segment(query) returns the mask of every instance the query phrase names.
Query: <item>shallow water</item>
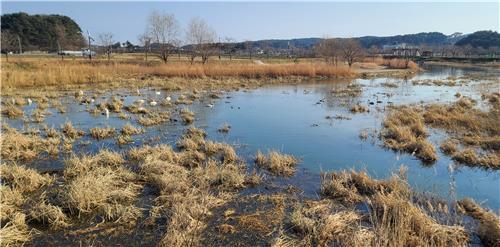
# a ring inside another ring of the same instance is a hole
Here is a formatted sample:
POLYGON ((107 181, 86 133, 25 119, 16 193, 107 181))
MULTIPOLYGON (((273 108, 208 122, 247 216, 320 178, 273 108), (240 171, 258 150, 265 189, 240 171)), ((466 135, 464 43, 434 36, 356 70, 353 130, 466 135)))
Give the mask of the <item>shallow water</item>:
MULTIPOLYGON (((452 102, 456 100, 455 94, 459 92, 463 95, 478 99, 483 92, 500 92, 500 86, 498 82, 483 86, 484 82, 471 82, 464 86, 443 86, 413 85, 411 80, 432 79, 444 79, 450 76, 460 76, 472 73, 486 74, 500 78, 500 70, 473 68, 456 68, 444 66, 427 66, 425 71, 408 80, 391 78, 359 79, 353 82, 362 86, 362 93, 356 97, 342 97, 331 94, 332 89, 346 88, 349 82, 318 82, 295 85, 272 85, 248 91, 239 91, 224 93, 221 99, 212 99, 205 97, 191 105, 186 106, 196 113, 195 126, 205 129, 209 139, 229 142, 236 145, 238 152, 251 163, 251 156, 259 149, 265 152, 269 149, 276 149, 300 157, 302 161, 297 174, 289 179, 278 179, 283 183, 293 184, 301 188, 306 196, 315 196, 319 185, 320 171, 332 171, 344 169, 364 169, 372 176, 379 178, 387 178, 402 165, 408 166, 408 178, 411 186, 422 192, 428 192, 446 197, 471 197, 496 211, 500 210, 500 171, 492 171, 458 165, 438 150, 439 160, 431 165, 425 165, 411 155, 398 153, 382 147, 377 137, 388 105, 416 104, 434 102, 452 102), (350 114, 348 106, 357 103, 368 106, 370 111, 366 113, 350 114), (223 134, 217 131, 226 122, 232 127, 228 134, 223 134), (364 129, 370 134, 367 140, 360 139, 359 135, 364 129), (326 119, 326 117, 338 115, 349 117, 350 119, 326 119), (387 82, 397 83, 399 87, 385 87, 380 84, 387 82), (213 103, 214 107, 207 107, 207 103, 213 103)), ((119 148, 114 138, 97 141, 87 136, 76 142, 74 149, 80 153, 93 153, 102 148, 125 150, 131 147, 146 144, 168 143, 173 145, 187 127, 180 122, 171 121, 164 124, 145 128, 146 134, 133 137, 135 143, 119 148)), ((138 126, 134 117, 128 120, 123 120, 113 113, 109 119, 102 115, 94 116, 85 110, 90 106, 75 103, 74 97, 69 96, 62 99, 68 113, 60 114, 54 109, 49 109, 53 114, 45 118, 46 125, 58 128, 67 121, 72 121, 75 127, 88 131, 91 127, 111 125, 118 130, 127 122, 138 126)), ((121 90, 104 94, 96 103, 119 93, 127 105, 141 98, 163 98, 168 92, 162 92, 161 96, 156 96, 153 89, 143 88, 140 96, 132 96, 129 92, 121 90)), ((63 169, 62 154, 58 160, 50 159, 39 161, 32 165, 41 170, 63 169)), ((431 140, 437 147, 446 134, 440 131, 431 129, 431 140)), ((5 120, 10 125, 17 128, 38 127, 34 123, 26 124, 19 120, 5 120)), ((25 107, 25 114, 29 114, 35 105, 25 107)), ((157 106, 156 109, 175 111, 175 107, 167 108, 157 106)), ((172 117, 178 119, 178 114, 173 112, 172 117)))

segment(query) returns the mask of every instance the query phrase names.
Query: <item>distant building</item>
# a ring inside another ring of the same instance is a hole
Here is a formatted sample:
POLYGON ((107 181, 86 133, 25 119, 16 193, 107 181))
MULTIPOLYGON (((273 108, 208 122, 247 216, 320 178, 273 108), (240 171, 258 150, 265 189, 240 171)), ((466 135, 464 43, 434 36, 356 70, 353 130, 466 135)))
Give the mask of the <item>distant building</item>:
POLYGON ((88 56, 90 55, 95 56, 96 54, 96 52, 95 51, 91 51, 88 49, 82 49, 79 51, 70 51, 72 50, 61 51, 57 54, 61 55, 76 56, 88 56))
POLYGON ((382 46, 384 51, 389 51, 391 56, 406 57, 417 57, 421 56, 419 48, 416 46, 407 45, 406 43, 401 43, 403 44, 386 45, 382 46))

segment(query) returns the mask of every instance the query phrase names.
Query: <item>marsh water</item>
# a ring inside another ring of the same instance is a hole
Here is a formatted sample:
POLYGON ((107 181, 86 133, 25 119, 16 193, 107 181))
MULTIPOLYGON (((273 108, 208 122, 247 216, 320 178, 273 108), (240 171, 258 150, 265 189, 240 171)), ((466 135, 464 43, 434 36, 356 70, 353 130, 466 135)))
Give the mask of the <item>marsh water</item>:
MULTIPOLYGON (((294 185, 303 191, 304 196, 316 197, 320 182, 320 173, 345 169, 366 170, 372 177, 387 178, 402 165, 408 166, 408 179, 411 186, 419 191, 448 198, 471 197, 486 206, 498 211, 500 207, 500 172, 458 165, 438 150, 439 159, 434 164, 424 164, 413 156, 384 148, 378 138, 381 125, 390 105, 441 103, 454 102, 456 93, 480 100, 481 92, 500 92, 500 70, 481 68, 460 68, 434 65, 424 66, 424 70, 411 79, 392 78, 358 79, 352 82, 342 81, 271 85, 249 90, 242 90, 222 93, 219 99, 204 97, 190 105, 176 108, 187 107, 196 113, 195 127, 206 129, 209 139, 224 141, 236 146, 238 152, 252 166, 252 157, 257 150, 275 149, 301 158, 296 175, 288 179, 276 179, 281 183, 294 185), (425 85, 414 85, 411 81, 428 79, 437 80, 477 73, 498 78, 492 82, 473 81, 464 85, 447 86, 425 85), (333 94, 332 91, 347 88, 349 84, 359 84, 362 90, 358 95, 345 96, 333 94), (369 107, 369 113, 350 113, 349 106, 358 103, 369 107), (221 133, 217 130, 225 123, 231 126, 229 133, 221 133), (367 133, 367 138, 359 138, 362 132, 367 133), (397 86, 387 86, 388 82, 397 86)), ((113 138, 98 141, 87 136, 75 143, 74 151, 78 153, 94 153, 103 148, 124 151, 132 147, 147 144, 169 143, 173 145, 187 127, 179 121, 171 121, 157 126, 147 127, 145 135, 133 136, 134 143, 119 147, 113 138)), ((61 114, 51 107, 52 114, 45 117, 45 124, 58 128, 67 121, 71 121, 75 127, 88 131, 92 127, 112 126, 119 130, 126 122, 139 126, 134 116, 129 120, 118 119, 118 114, 112 113, 108 119, 102 115, 93 115, 88 112, 89 106, 76 102, 74 96, 66 96, 61 99, 67 113, 61 114)), ((112 95, 118 95, 128 105, 139 99, 164 97, 170 94, 174 99, 179 95, 164 91, 158 96, 155 92, 156 88, 142 88, 140 97, 124 89, 103 93, 94 103, 102 102, 112 95)), ((31 165, 40 170, 56 170, 63 169, 64 154, 57 159, 38 160, 31 165)), ((437 147, 447 135, 442 131, 431 129, 430 139, 437 147)), ((21 129, 40 126, 18 120, 5 120, 9 125, 21 129)), ((25 106, 25 115, 29 114, 37 105, 25 106)), ((151 108, 173 111, 174 108, 156 106, 151 108)), ((485 107, 479 101, 479 107, 485 107)), ((88 91, 84 94, 93 94, 88 91)))

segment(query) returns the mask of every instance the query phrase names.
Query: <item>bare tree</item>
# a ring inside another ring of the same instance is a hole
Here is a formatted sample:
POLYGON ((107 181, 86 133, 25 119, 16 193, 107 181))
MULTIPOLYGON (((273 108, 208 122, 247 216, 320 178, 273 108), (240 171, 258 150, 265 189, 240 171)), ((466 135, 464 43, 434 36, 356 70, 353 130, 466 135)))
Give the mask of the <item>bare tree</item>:
POLYGON ((147 63, 148 57, 148 53, 150 49, 151 39, 151 38, 147 32, 146 33, 139 35, 138 39, 141 45, 142 47, 143 45, 145 56, 145 60, 147 63))
POLYGON ((373 63, 375 61, 375 57, 380 53, 380 49, 375 45, 372 45, 368 50, 368 52, 372 58, 373 63))
POLYGON ((336 66, 337 64, 338 59, 341 55, 341 46, 340 48, 341 43, 340 39, 326 38, 319 43, 319 44, 315 46, 315 54, 320 57, 324 58, 326 63, 334 63, 336 66))
POLYGON ((57 24, 55 28, 56 38, 57 45, 58 47, 58 52, 61 56, 61 60, 64 60, 64 53, 62 52, 66 44, 66 31, 64 26, 62 25, 57 24))
POLYGON ((17 36, 11 32, 9 31, 2 31, 1 34, 1 49, 3 53, 5 53, 7 63, 8 61, 8 57, 9 53, 13 52, 17 47, 17 36))
POLYGON ((215 31, 201 18, 195 17, 190 22, 188 25, 188 29, 186 34, 186 38, 188 42, 192 45, 191 59, 191 63, 193 63, 195 58, 199 55, 202 59, 202 63, 205 64, 208 60, 209 56, 213 53, 215 48, 214 43, 216 35, 215 31))
POLYGON ((364 50, 357 39, 351 38, 347 39, 343 39, 340 46, 344 60, 348 63, 349 67, 351 67, 354 62, 364 56, 364 50))
POLYGON ((113 42, 113 34, 108 32, 109 33, 101 33, 98 35, 98 39, 100 44, 103 48, 105 53, 107 54, 108 60, 109 62, 112 50, 113 42))
POLYGON ((172 14, 161 13, 154 11, 149 17, 149 35, 154 43, 158 44, 159 48, 159 55, 160 59, 166 63, 168 62, 169 55, 179 41, 178 39, 179 31, 179 25, 174 15, 172 14))
POLYGON ((263 40, 265 41, 262 41, 260 46, 262 50, 266 56, 267 59, 269 59, 270 55, 272 49, 269 41, 267 40, 263 40))
POLYGON ((252 59, 253 43, 252 41, 248 40, 244 42, 245 51, 246 49, 249 55, 249 59, 251 60, 252 59))
POLYGON ((223 48, 225 53, 228 54, 229 54, 230 62, 232 59, 232 55, 235 49, 234 39, 230 37, 225 37, 224 39, 224 43, 223 48))

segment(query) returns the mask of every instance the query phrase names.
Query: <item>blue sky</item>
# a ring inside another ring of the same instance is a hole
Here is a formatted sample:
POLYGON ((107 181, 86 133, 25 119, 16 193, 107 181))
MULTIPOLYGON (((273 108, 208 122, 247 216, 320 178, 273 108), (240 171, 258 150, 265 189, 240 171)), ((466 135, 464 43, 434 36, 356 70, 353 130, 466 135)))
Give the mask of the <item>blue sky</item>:
POLYGON ((154 10, 162 11, 174 14, 184 29, 190 18, 198 16, 206 20, 217 32, 220 37, 231 37, 238 41, 247 40, 316 37, 353 37, 369 35, 386 36, 390 35, 436 31, 448 34, 455 32, 469 33, 480 30, 499 30, 499 2, 488 2, 484 3, 464 2, 455 3, 447 2, 436 3, 430 2, 387 2, 383 3, 371 2, 230 2, 79 2, 26 2, 2 1, 2 13, 25 12, 32 14, 61 14, 69 16, 77 22, 85 33, 87 29, 92 34, 107 32, 113 33, 116 40, 136 42, 138 35, 145 30, 148 15, 154 10))

